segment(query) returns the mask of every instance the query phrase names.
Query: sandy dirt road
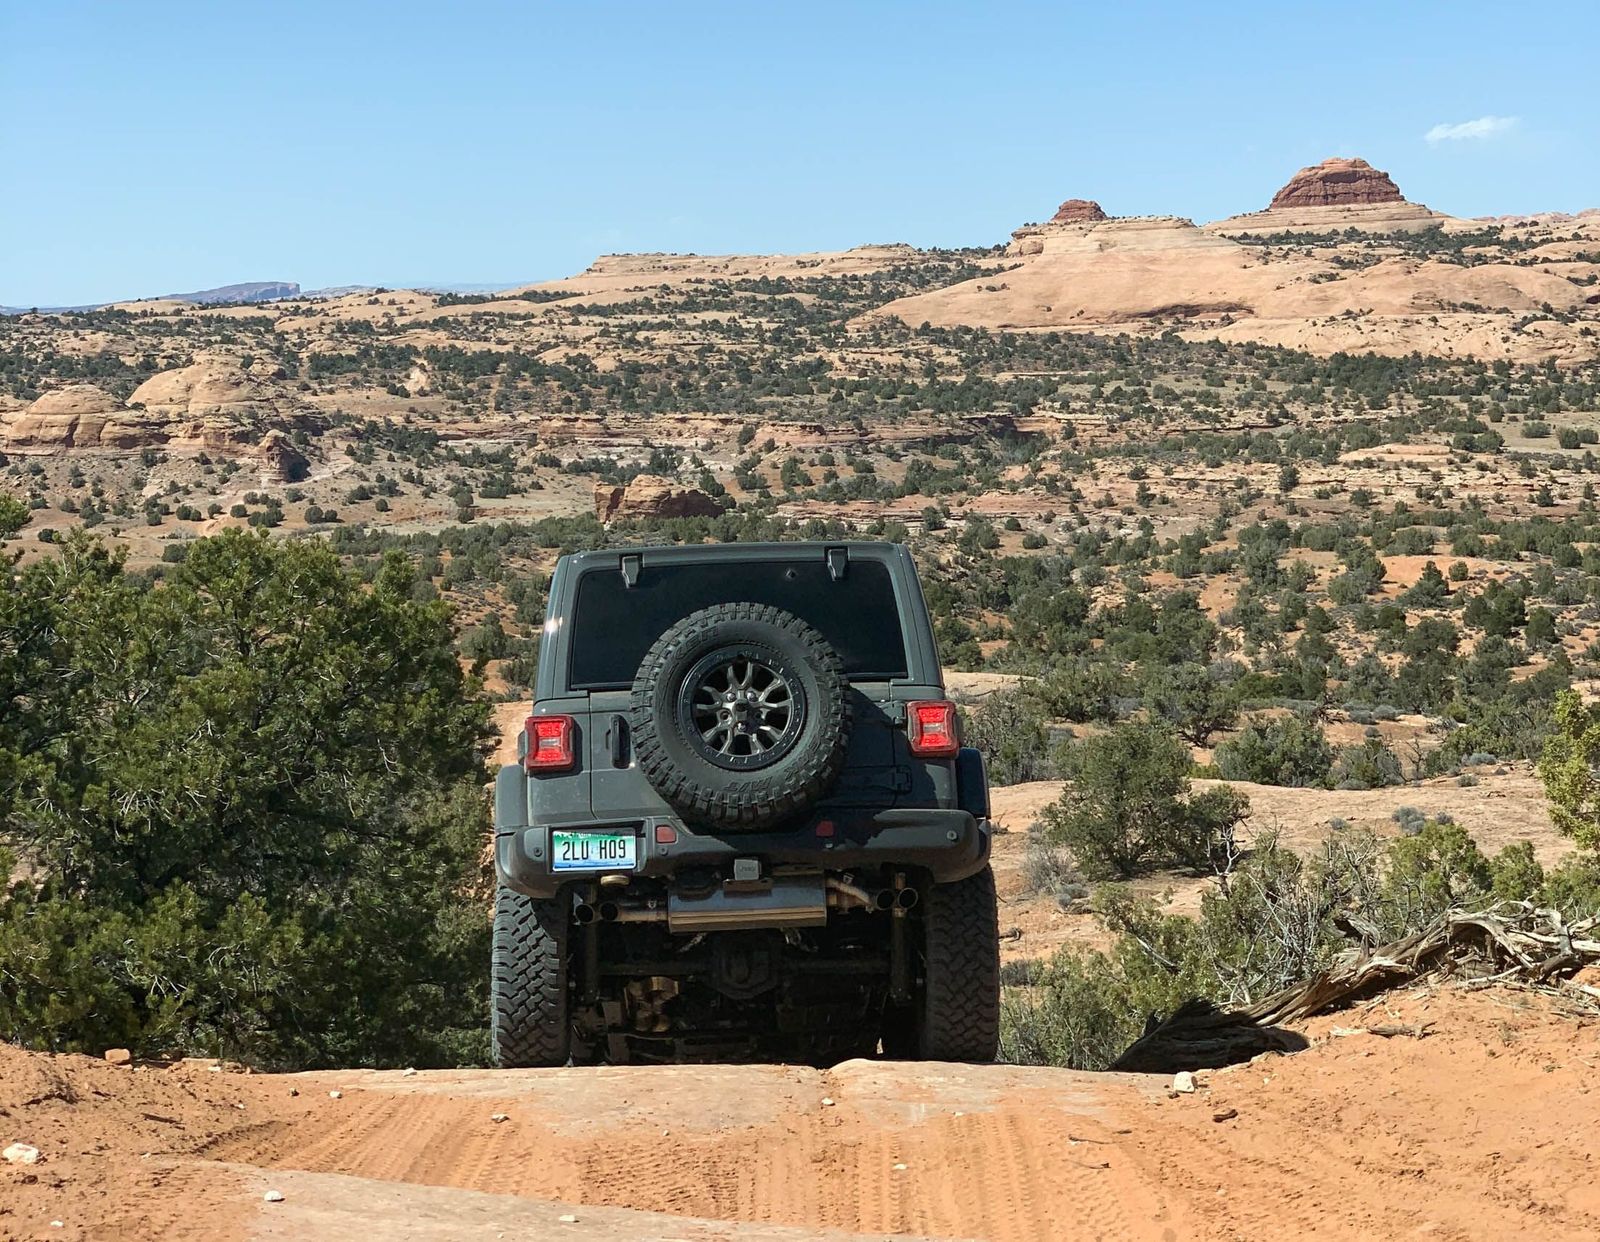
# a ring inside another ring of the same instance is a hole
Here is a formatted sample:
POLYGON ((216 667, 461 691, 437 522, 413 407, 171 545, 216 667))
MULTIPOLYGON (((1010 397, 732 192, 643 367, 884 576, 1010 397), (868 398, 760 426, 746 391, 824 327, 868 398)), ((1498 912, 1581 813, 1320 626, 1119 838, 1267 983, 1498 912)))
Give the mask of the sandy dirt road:
POLYGON ((0 1238, 407 1239, 441 1242, 486 1238, 773 1240, 809 1238, 1144 1239, 1584 1238, 1600 1237, 1600 1188, 1591 1154, 1600 1124, 1600 1029, 1519 993, 1411 992, 1315 1023, 1309 1051, 1203 1075, 1194 1094, 1172 1094, 1169 1079, 1016 1067, 849 1062, 828 1071, 773 1066, 567 1069, 546 1071, 335 1072, 282 1076, 210 1072, 203 1066, 117 1068, 86 1058, 36 1056, 0 1045, 0 1143, 29 1142, 42 1152, 36 1165, 0 1165, 0 1238), (1426 1038, 1381 1038, 1364 1027, 1394 1022, 1430 1024, 1426 1038))

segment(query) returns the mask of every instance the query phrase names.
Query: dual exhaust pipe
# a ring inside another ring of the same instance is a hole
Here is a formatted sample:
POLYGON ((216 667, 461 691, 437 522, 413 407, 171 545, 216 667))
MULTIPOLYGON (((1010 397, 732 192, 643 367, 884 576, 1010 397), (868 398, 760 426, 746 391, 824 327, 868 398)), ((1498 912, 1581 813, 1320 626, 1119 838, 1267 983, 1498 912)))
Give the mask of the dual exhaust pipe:
POLYGON ((605 900, 596 903, 580 902, 574 909, 574 919, 580 925, 586 926, 598 922, 614 923, 625 922, 664 922, 667 918, 667 911, 663 908, 628 905, 612 900, 605 900))
POLYGON ((865 889, 847 880, 831 877, 827 879, 828 903, 831 908, 858 908, 881 912, 896 910, 908 910, 915 906, 919 898, 918 891, 913 887, 886 888, 871 890, 865 889))

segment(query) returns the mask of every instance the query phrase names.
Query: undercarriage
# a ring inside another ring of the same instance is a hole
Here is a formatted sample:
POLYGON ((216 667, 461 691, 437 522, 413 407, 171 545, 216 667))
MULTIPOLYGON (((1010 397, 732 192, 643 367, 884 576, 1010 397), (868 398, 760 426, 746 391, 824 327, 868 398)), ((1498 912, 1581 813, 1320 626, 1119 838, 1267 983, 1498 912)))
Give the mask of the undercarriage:
POLYGON ((572 891, 571 1000, 576 1057, 613 1062, 760 1059, 826 1064, 875 1052, 888 1022, 910 1002, 916 983, 920 889, 904 870, 867 875, 789 869, 763 878, 727 881, 689 871, 668 881, 633 878, 624 883, 589 883, 572 891))

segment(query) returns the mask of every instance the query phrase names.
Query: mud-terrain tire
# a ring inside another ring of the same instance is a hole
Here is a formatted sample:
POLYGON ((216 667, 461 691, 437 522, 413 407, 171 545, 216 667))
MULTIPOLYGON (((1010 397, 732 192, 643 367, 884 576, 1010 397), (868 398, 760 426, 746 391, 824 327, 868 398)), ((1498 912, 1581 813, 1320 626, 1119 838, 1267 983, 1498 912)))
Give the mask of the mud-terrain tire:
POLYGON ((722 828, 760 828, 777 824, 805 810, 833 785, 844 761, 852 720, 848 687, 838 655, 816 630, 785 610, 751 603, 728 603, 694 612, 666 630, 644 656, 632 686, 630 721, 636 760, 649 783, 690 822, 722 828), (724 703, 723 695, 742 693, 752 691, 747 702, 724 703))
POLYGON ((1000 1014, 997 900, 992 869, 988 867, 959 882, 934 886, 925 894, 923 920, 924 979, 917 1025, 917 1054, 923 1060, 988 1063, 994 1061, 998 1051, 1000 1014))
POLYGON ((491 1051, 493 1063, 500 1068, 526 1068, 565 1065, 569 1060, 571 1041, 567 977, 568 904, 563 899, 535 900, 502 886, 498 889, 493 926, 491 985, 491 1051))

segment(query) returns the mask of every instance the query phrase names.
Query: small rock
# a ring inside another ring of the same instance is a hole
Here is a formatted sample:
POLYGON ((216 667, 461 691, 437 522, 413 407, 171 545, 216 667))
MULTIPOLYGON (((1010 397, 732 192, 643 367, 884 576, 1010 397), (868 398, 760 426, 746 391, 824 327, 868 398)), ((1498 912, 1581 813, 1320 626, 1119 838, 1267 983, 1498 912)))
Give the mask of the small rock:
POLYGON ((1172 1091, 1185 1094, 1195 1092, 1197 1084, 1193 1073, 1186 1071, 1179 1071, 1174 1076, 1171 1086, 1172 1091))
POLYGON ((342 1098, 342 1092, 338 1090, 330 1090, 328 1094, 330 1099, 337 1100, 342 1098))
POLYGON ((830 1107, 834 1106, 835 1102, 832 1098, 824 1097, 821 1101, 822 1106, 826 1107, 830 1107))
POLYGON ((403 1072, 403 1077, 409 1077, 417 1075, 417 1069, 408 1067, 403 1072))
POLYGON ((895 1163, 892 1168, 896 1171, 906 1171, 908 1167, 905 1163, 895 1163))
POLYGON ((292 1097, 298 1097, 299 1093, 298 1088, 291 1088, 288 1094, 292 1097))
POLYGON ((1213 1113, 1212 1118, 1214 1122, 1224 1122, 1238 1117, 1238 1110, 1234 1108, 1227 1108, 1213 1113))
POLYGON ((41 1158, 41 1152, 36 1147, 20 1142, 13 1142, 0 1152, 0 1158, 11 1164, 33 1165, 39 1162, 41 1158))
POLYGON ((561 1214, 558 1218, 559 1223, 570 1224, 578 1223, 578 1217, 574 1214, 561 1214))
POLYGON ((60 1220, 52 1220, 50 1223, 50 1227, 55 1228, 64 1228, 64 1222, 60 1220))
POLYGON ((125 1048, 114 1048, 104 1051, 104 1060, 109 1064, 115 1066, 129 1066, 132 1061, 131 1051, 125 1048))
POLYGON ((280 1191, 273 1189, 268 1189, 263 1196, 264 1201, 271 1203, 283 1202, 285 1197, 280 1191))
POLYGON ((498 1123, 504 1122, 509 1120, 509 1115, 504 1113, 496 1113, 491 1115, 491 1121, 498 1123))

